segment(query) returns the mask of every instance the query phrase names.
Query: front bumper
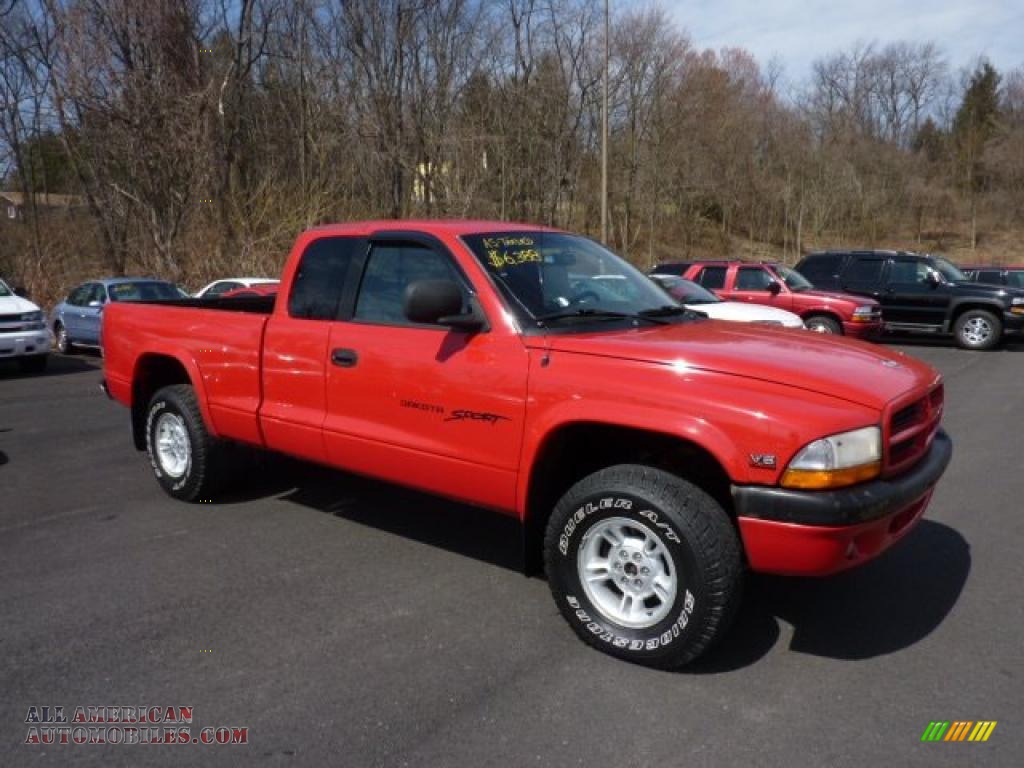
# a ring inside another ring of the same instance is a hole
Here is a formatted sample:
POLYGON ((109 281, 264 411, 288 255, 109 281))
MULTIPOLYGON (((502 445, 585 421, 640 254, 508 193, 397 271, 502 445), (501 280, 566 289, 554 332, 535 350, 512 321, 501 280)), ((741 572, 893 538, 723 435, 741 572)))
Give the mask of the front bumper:
POLYGON ((28 331, 6 332, 0 332, 0 359, 49 354, 51 343, 49 331, 45 329, 28 331))
POLYGON ((834 491, 799 491, 767 486, 733 486, 732 490, 741 536, 751 569, 760 572, 795 575, 824 576, 855 566, 874 558, 906 534, 922 516, 938 481, 952 457, 952 440, 940 429, 923 458, 906 473, 897 477, 881 479, 834 491))
POLYGON ((873 322, 860 322, 842 321, 844 335, 852 338, 865 339, 873 339, 878 337, 882 334, 883 324, 881 320, 873 322))
POLYGON ((1005 331, 1009 333, 1016 334, 1024 332, 1024 314, 1016 314, 1008 311, 1003 313, 1003 326, 1005 331))

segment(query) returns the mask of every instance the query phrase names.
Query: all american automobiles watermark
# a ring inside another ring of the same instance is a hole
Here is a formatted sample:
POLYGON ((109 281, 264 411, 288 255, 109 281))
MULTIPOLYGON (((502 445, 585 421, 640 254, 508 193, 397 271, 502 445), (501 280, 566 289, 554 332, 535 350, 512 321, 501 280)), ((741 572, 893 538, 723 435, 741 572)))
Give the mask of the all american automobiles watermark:
POLYGON ((194 706, 76 706, 70 716, 63 706, 28 706, 25 722, 28 726, 24 745, 177 744, 191 744, 248 745, 248 727, 230 726, 210 726, 194 729, 194 706))

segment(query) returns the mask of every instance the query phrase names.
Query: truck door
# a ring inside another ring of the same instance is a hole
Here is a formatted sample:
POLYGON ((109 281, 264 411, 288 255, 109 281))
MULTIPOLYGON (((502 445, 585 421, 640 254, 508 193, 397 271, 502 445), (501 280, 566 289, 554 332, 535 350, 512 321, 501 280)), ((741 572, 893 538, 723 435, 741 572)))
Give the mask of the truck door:
POLYGON ((733 289, 728 295, 729 299, 735 301, 768 305, 791 311, 793 306, 793 298, 791 293, 782 281, 777 279, 767 270, 760 266, 741 266, 736 270, 733 285, 733 289), (778 291, 773 293, 772 288, 773 284, 778 285, 778 291))
POLYGON ((260 412, 260 424, 267 447, 322 462, 326 460, 322 429, 326 411, 326 382, 328 363, 328 344, 332 323, 336 320, 342 295, 351 283, 350 275, 366 245, 365 239, 352 237, 321 237, 306 243, 286 297, 282 295, 264 331, 262 367, 263 397, 260 412))
POLYGON ((944 323, 946 312, 950 302, 950 288, 926 261, 909 257, 895 256, 890 263, 883 303, 883 316, 887 322, 930 327, 941 327, 944 323))
POLYGON ((60 319, 70 341, 84 341, 81 333, 82 321, 82 309, 86 306, 94 284, 88 283, 79 286, 70 293, 64 303, 64 308, 61 314, 60 319))
POLYGON ((89 344, 98 344, 100 340, 100 334, 102 319, 102 313, 108 299, 105 287, 99 283, 94 283, 86 299, 85 306, 79 307, 80 315, 78 333, 82 342, 89 344))
POLYGON ((498 508, 514 509, 515 483, 523 428, 528 361, 526 348, 516 334, 491 328, 470 333, 439 326, 410 323, 403 313, 403 298, 406 287, 415 280, 436 279, 452 280, 463 288, 465 306, 474 301, 474 288, 444 244, 425 235, 391 233, 372 239, 347 318, 332 324, 327 355, 327 410, 323 428, 327 459, 333 464, 427 490, 439 491, 451 495, 454 488, 465 501, 498 508))
POLYGON ((871 297, 880 302, 882 306, 884 319, 889 320, 887 312, 889 305, 888 297, 883 289, 884 283, 884 272, 888 259, 887 255, 863 254, 852 255, 841 275, 840 286, 843 291, 853 294, 871 297))

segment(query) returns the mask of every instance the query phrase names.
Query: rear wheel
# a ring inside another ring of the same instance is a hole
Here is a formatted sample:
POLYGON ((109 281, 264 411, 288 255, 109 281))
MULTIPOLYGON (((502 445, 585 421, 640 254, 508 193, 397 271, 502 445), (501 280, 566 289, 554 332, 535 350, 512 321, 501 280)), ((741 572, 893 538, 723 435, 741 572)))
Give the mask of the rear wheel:
POLYGON ((805 321, 805 325, 808 330, 824 334, 843 335, 842 325, 834 319, 824 315, 814 315, 809 317, 805 321))
POLYGON ((222 469, 223 443, 210 435, 203 420, 193 388, 188 385, 173 385, 158 390, 151 399, 147 413, 146 426, 147 450, 154 473, 162 488, 172 497, 186 501, 209 501, 219 488, 223 473, 222 469))
POLYGON ((954 325, 954 333, 957 343, 961 348, 975 350, 987 350, 997 346, 1002 335, 1002 324, 999 318, 994 314, 985 310, 976 309, 966 311, 958 317, 954 325))
POLYGON ((54 332, 56 339, 56 346, 58 351, 62 354, 72 354, 74 351, 74 347, 69 338, 66 329, 59 321, 54 328, 54 332))
POLYGON ((736 532, 722 508, 708 494, 677 476, 647 466, 619 465, 596 472, 574 485, 557 504, 549 520, 545 538, 545 562, 552 595, 564 617, 583 641, 610 655, 657 668, 677 668, 703 653, 728 628, 738 603, 741 583, 740 549, 736 532))

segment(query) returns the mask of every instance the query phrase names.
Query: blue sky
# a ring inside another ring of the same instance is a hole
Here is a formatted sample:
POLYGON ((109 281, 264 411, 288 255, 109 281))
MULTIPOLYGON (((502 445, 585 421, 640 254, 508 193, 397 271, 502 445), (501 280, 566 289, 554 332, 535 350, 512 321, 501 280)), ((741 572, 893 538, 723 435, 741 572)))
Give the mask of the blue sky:
POLYGON ((699 48, 743 47, 753 52, 762 65, 775 55, 783 62, 787 79, 797 82, 807 76, 814 59, 834 51, 848 48, 858 42, 907 40, 913 42, 935 41, 945 53, 952 72, 973 64, 980 53, 986 55, 1001 72, 1024 65, 1024 0, 856 0, 662 0, 699 48))

